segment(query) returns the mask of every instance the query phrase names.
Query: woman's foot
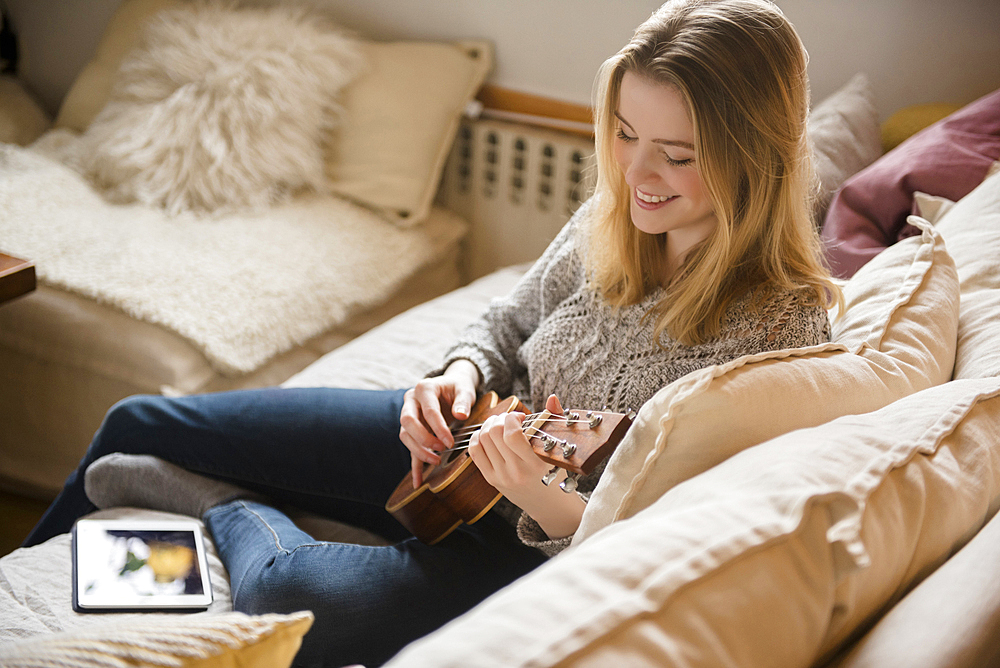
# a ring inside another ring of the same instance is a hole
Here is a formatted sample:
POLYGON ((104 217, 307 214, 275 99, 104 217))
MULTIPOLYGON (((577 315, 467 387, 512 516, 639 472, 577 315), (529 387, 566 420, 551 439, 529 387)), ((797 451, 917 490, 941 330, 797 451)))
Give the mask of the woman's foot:
POLYGON ((260 500, 260 496, 237 486, 193 473, 166 461, 150 455, 133 455, 113 453, 96 460, 86 469, 84 483, 86 495, 99 508, 126 506, 148 508, 187 515, 199 518, 211 507, 238 498, 260 500))

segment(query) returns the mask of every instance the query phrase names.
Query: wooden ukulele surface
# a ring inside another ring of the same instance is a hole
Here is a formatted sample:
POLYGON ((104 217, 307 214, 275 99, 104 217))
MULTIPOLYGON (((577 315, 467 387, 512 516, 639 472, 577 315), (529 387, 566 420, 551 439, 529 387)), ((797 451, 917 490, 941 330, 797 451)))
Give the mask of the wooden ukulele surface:
MULTIPOLYGON (((463 523, 473 524, 492 508, 502 495, 484 479, 462 442, 467 443, 473 433, 489 416, 516 411, 525 412, 525 406, 514 396, 501 401, 495 392, 489 392, 478 400, 467 420, 452 429, 458 447, 443 452, 439 465, 425 465, 423 483, 417 488, 413 487, 411 474, 404 477, 386 503, 386 509, 421 541, 431 545, 437 543, 463 523)), ((537 456, 555 467, 566 469, 575 474, 587 474, 615 448, 631 424, 631 417, 616 413, 569 410, 562 417, 545 412, 526 420, 522 428, 537 456)))

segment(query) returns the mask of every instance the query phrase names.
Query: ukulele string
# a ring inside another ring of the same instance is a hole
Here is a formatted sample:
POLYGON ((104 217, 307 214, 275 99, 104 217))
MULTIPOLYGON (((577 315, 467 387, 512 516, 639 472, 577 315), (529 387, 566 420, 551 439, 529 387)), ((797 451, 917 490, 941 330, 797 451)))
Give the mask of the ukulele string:
MULTIPOLYGON (((563 419, 565 424, 574 424, 590 422, 584 419, 571 420, 560 415, 552 414, 536 413, 525 415, 524 422, 533 421, 544 416, 548 418, 563 419)), ((472 425, 465 425, 452 431, 453 436, 468 435, 475 432, 482 427, 484 423, 472 425)))
MULTIPOLYGON (((443 450, 438 453, 444 455, 471 447, 471 434, 468 438, 462 441, 457 441, 454 447, 443 450)), ((535 430, 528 438, 544 437, 557 438, 539 428, 535 430)), ((589 422, 586 420, 566 420, 567 423, 584 423, 589 422)), ((530 425, 523 427, 523 430, 534 429, 530 425)))

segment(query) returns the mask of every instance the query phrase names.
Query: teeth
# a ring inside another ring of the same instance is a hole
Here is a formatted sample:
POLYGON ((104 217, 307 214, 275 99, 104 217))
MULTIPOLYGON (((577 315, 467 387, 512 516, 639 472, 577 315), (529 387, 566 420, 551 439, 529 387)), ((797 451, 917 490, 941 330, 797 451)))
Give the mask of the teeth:
POLYGON ((672 197, 666 196, 662 196, 650 195, 645 193, 640 190, 636 189, 637 196, 643 201, 650 203, 657 203, 666 201, 672 197))

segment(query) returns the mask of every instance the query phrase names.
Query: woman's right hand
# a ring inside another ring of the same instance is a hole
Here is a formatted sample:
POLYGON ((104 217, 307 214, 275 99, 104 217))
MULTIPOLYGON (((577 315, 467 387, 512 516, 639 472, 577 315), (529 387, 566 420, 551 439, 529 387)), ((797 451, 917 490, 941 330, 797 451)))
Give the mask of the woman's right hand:
POLYGON ((479 381, 479 370, 471 361, 460 359, 450 364, 442 375, 423 379, 405 393, 400 418, 400 440, 411 452, 413 484, 415 489, 421 485, 424 463, 437 465, 441 460, 438 452, 454 445, 454 439, 449 427, 450 421, 467 419, 476 400, 476 391, 479 381))

